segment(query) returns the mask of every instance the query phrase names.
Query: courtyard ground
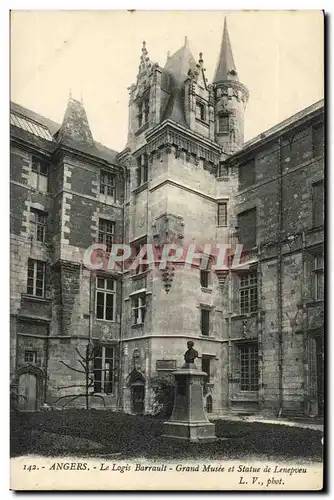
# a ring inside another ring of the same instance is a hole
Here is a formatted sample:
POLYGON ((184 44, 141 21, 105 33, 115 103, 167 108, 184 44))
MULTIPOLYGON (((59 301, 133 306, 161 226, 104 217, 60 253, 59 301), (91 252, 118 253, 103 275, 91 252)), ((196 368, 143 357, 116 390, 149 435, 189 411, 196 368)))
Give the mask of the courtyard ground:
POLYGON ((13 413, 11 420, 11 456, 33 455, 50 456, 71 456, 128 459, 142 457, 153 459, 183 459, 200 457, 213 460, 230 459, 269 459, 321 461, 323 452, 322 438, 324 433, 320 430, 268 423, 225 420, 215 420, 216 436, 227 439, 204 444, 188 443, 165 439, 161 437, 163 429, 163 420, 148 416, 139 416, 95 410, 78 410, 24 413, 13 413))

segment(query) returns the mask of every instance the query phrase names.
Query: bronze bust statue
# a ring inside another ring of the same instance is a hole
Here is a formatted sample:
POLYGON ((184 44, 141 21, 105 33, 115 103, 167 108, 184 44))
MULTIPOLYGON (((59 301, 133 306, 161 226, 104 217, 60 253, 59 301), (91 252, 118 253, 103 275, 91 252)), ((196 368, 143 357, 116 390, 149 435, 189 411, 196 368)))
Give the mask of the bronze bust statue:
POLYGON ((191 363, 193 364, 195 359, 198 357, 198 353, 194 348, 193 350, 194 342, 190 341, 188 341, 187 344, 188 349, 185 353, 184 358, 186 363, 191 363))

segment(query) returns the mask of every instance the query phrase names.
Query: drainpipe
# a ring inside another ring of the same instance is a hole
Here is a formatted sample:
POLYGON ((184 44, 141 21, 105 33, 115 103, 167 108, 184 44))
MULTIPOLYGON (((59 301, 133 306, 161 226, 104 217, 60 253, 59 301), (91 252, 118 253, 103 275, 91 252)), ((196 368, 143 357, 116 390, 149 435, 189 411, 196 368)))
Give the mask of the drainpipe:
MULTIPOLYGON (((121 265, 121 272, 120 295, 120 304, 119 333, 119 369, 118 371, 119 375, 118 379, 117 402, 116 407, 118 411, 123 408, 123 348, 122 328, 123 314, 123 303, 124 269, 124 258, 121 265)), ((122 232, 123 244, 125 239, 125 207, 127 199, 127 169, 125 165, 119 165, 123 170, 124 183, 123 194, 123 206, 122 210, 123 228, 122 232)))
POLYGON ((283 224, 283 169, 281 157, 281 138, 279 138, 278 156, 279 176, 279 198, 278 221, 278 234, 277 243, 278 247, 277 264, 277 315, 278 337, 278 345, 279 391, 279 406, 278 417, 280 417, 283 409, 283 342, 282 319, 283 314, 282 309, 282 246, 283 224))

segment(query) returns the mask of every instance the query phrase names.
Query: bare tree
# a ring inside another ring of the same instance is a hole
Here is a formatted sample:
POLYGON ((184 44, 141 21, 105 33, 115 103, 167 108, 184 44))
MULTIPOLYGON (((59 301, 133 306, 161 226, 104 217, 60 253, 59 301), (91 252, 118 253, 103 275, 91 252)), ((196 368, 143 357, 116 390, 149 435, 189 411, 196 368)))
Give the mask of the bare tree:
POLYGON ((94 385, 94 380, 93 376, 94 372, 94 366, 95 352, 94 347, 92 343, 88 343, 85 350, 85 355, 81 354, 77 347, 75 350, 78 355, 78 359, 80 366, 81 364, 82 369, 75 368, 71 366, 63 361, 60 361, 64 366, 71 370, 84 375, 85 376, 85 380, 84 384, 79 384, 81 383, 61 387, 57 387, 58 390, 79 387, 83 388, 84 390, 82 394, 67 394, 58 398, 55 402, 56 403, 65 398, 70 398, 64 405, 63 407, 67 406, 70 403, 79 398, 84 397, 86 409, 88 410, 90 406, 89 402, 91 397, 101 398, 105 407, 105 402, 104 397, 100 394, 95 394, 91 392, 94 385))

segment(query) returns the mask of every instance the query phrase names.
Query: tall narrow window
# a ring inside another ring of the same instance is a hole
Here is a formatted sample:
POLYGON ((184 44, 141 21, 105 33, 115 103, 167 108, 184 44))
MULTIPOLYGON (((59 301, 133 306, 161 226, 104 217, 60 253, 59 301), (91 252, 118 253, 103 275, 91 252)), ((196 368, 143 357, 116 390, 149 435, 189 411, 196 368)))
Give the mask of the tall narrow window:
POLYGON ((202 371, 206 373, 207 375, 205 378, 205 382, 210 382, 210 374, 211 376, 210 369, 211 360, 210 356, 202 355, 202 371))
POLYGON ((148 123, 149 117, 149 99, 144 99, 139 103, 138 108, 138 116, 137 114, 138 122, 138 128, 147 123, 148 123))
POLYGON ((44 242, 45 240, 46 226, 46 217, 47 217, 46 213, 39 210, 34 209, 30 208, 31 214, 31 221, 33 225, 33 236, 36 241, 44 242))
POLYGON ((248 345, 239 345, 239 354, 240 376, 240 390, 253 392, 258 390, 258 346, 255 344, 248 345))
POLYGON ((206 119, 205 106, 205 104, 199 101, 197 101, 196 104, 196 118, 202 121, 205 121, 206 119))
POLYGON ((31 184, 34 188, 42 192, 47 192, 48 190, 49 165, 46 162, 33 157, 32 161, 31 184))
POLYGON ((114 226, 115 226, 114 222, 107 220, 103 219, 99 219, 98 243, 102 243, 106 245, 107 248, 107 252, 110 252, 113 244, 114 230, 114 226))
POLYGON ((201 334, 207 336, 209 335, 210 331, 210 311, 211 310, 202 308, 201 311, 201 334))
POLYGON ((312 189, 312 200, 313 222, 314 227, 320 226, 324 224, 324 181, 320 181, 313 184, 312 189))
MULTIPOLYGON (((143 247, 147 244, 147 239, 146 237, 133 243, 132 248, 132 253, 133 259, 135 259, 136 260, 141 252, 143 247)), ((147 271, 148 267, 148 264, 145 264, 138 262, 137 266, 135 270, 135 274, 139 274, 147 271)), ((140 260, 146 260, 147 256, 145 254, 141 256, 140 260)))
POLYGON ((227 226, 227 202, 220 202, 218 203, 217 220, 217 225, 220 226, 227 226))
POLYGON ((256 245, 257 239, 256 214, 256 208, 251 209, 238 214, 238 226, 239 240, 240 242, 246 250, 254 248, 256 245))
POLYGON ((146 309, 146 295, 142 294, 138 294, 133 297, 132 300, 133 323, 134 325, 144 324, 146 309))
POLYGON ((147 182, 148 180, 148 156, 145 152, 137 158, 137 163, 136 174, 137 186, 139 186, 147 182))
POLYGON ((114 391, 114 366, 115 362, 114 357, 114 348, 102 345, 96 345, 94 348, 94 392, 101 393, 112 394, 114 391))
POLYGON ((253 185, 254 185, 256 179, 255 172, 255 163, 254 159, 251 159, 240 165, 238 170, 239 176, 239 190, 242 190, 253 185))
POLYGON ((220 114, 218 118, 219 132, 219 133, 228 134, 229 132, 229 114, 220 114))
POLYGON ((45 263, 41 261, 30 259, 28 259, 28 266, 27 289, 27 294, 38 297, 44 297, 45 291, 45 263))
POLYGON ((111 173, 105 171, 101 171, 100 176, 100 193, 115 199, 115 175, 111 173))
POLYGON ((110 321, 115 321, 115 313, 116 291, 116 281, 110 278, 106 278, 96 277, 96 318, 105 320, 110 321))
POLYGON ((314 299, 317 300, 324 300, 324 260, 323 255, 319 255, 314 257, 313 277, 314 281, 314 299))
POLYGON ((209 286, 209 271, 207 270, 200 270, 200 279, 201 287, 204 288, 208 288, 209 286))
POLYGON ((239 281, 239 289, 240 309, 240 313, 243 314, 249 313, 257 311, 258 303, 257 280, 257 275, 256 271, 251 273, 240 276, 239 281))

